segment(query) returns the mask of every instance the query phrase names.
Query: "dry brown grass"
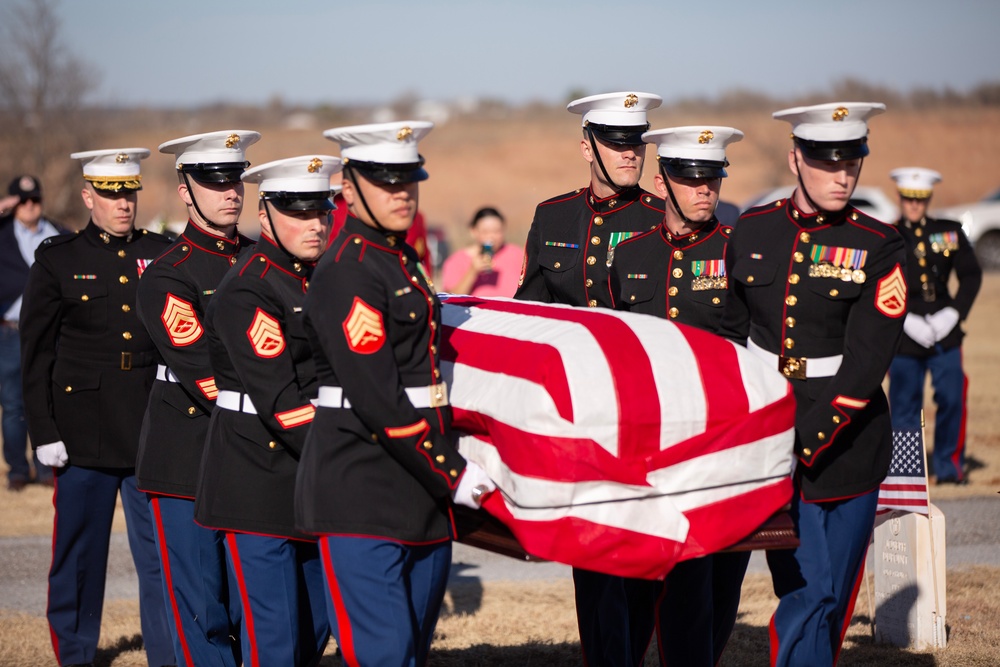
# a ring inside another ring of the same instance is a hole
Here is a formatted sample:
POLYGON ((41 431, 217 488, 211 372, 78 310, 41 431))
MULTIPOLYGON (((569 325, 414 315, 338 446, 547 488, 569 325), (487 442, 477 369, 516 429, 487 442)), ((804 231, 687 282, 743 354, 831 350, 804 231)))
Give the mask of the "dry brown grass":
MULTIPOLYGON (((481 588, 467 585, 450 590, 435 636, 429 667, 489 666, 494 667, 569 667, 581 664, 570 580, 524 583, 486 582, 481 588)), ((1000 651, 1000 629, 996 621, 1000 611, 1000 572, 993 568, 974 568, 949 572, 949 646, 937 652, 914 652, 872 642, 864 592, 859 596, 858 609, 847 636, 839 665, 894 667, 921 665, 945 667, 994 666, 1000 651)), ((767 623, 775 604, 767 574, 747 576, 738 624, 721 663, 725 667, 760 667, 768 664, 767 623)), ((95 664, 99 667, 139 667, 144 665, 136 602, 117 602, 106 605, 99 655, 95 664)), ((53 661, 44 618, 0 612, 0 665, 7 667, 33 667, 53 661)), ((321 667, 339 667, 343 664, 331 643, 321 667)), ((647 654, 646 667, 656 666, 655 647, 647 654)))

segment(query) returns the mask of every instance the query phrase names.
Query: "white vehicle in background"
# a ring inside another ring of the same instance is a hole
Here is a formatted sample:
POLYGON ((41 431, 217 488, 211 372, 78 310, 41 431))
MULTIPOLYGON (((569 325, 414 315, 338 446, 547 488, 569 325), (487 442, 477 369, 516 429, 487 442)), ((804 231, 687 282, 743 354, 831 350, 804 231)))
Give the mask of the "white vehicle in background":
MULTIPOLYGON (((887 224, 895 224, 899 217, 899 208, 880 188, 871 186, 857 186, 850 200, 850 204, 868 215, 887 224)), ((763 193, 747 202, 743 207, 744 211, 752 207, 761 205, 790 196, 794 190, 796 186, 782 186, 763 193)))
POLYGON ((953 206, 931 212, 932 217, 954 220, 962 224, 963 230, 974 247, 980 264, 984 270, 1000 270, 1000 188, 978 202, 953 206))

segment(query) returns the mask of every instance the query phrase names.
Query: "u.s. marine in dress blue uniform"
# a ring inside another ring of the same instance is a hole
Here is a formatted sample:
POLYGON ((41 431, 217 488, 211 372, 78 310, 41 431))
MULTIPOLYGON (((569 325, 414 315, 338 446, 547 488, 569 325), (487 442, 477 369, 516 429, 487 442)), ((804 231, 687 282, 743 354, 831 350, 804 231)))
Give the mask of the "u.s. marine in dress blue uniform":
POLYGON ((910 297, 901 343, 889 371, 889 396, 893 425, 896 430, 916 430, 921 428, 925 378, 930 373, 936 408, 932 465, 937 483, 967 483, 965 468, 966 409, 968 380, 964 372, 961 346, 964 334, 961 324, 966 320, 982 283, 982 271, 972 247, 958 222, 933 218, 926 215, 933 193, 934 184, 942 179, 936 171, 920 168, 900 168, 891 173, 899 191, 902 215, 896 226, 906 244, 908 258, 906 275, 910 297), (952 294, 949 283, 953 273, 957 281, 957 290, 952 294))
MULTIPOLYGON (((658 107, 663 99, 653 94, 620 92, 595 95, 570 102, 568 110, 582 115, 581 151, 589 166, 590 182, 587 187, 543 202, 537 208, 528 235, 516 299, 565 304, 580 307, 613 307, 608 278, 618 242, 659 227, 664 215, 664 201, 639 187, 646 150, 641 134, 649 129, 646 111, 658 107)), ((648 612, 660 589, 658 582, 618 577, 574 567, 574 583, 578 622, 584 659, 587 664, 632 667, 641 663, 652 633, 652 619, 648 612)))
POLYGON ((892 447, 889 411, 881 385, 901 333, 907 299, 904 244, 897 231, 847 204, 867 152, 867 118, 884 110, 884 104, 836 103, 777 111, 774 117, 792 122, 794 145, 788 160, 800 183, 792 197, 749 210, 740 219, 731 236, 727 257, 729 289, 720 333, 746 346, 790 380, 797 403, 795 451, 798 458, 792 512, 801 543, 797 549, 767 552, 768 562, 779 603, 770 625, 772 665, 832 665, 836 660, 851 612, 873 525, 879 485, 888 471, 892 447))
POLYGON ((205 312, 220 281, 251 241, 235 232, 243 201, 243 185, 239 178, 246 166, 245 150, 261 136, 255 132, 236 130, 196 135, 166 142, 159 147, 160 152, 173 154, 180 183, 177 190, 188 208, 189 222, 180 237, 147 269, 148 277, 138 294, 139 315, 155 344, 160 357, 156 379, 144 420, 137 467, 139 488, 147 492, 156 523, 159 552, 179 664, 233 666, 240 663, 240 619, 239 600, 230 584, 222 535, 194 523, 194 501, 204 443, 217 392, 204 325, 205 312))
POLYGON ((329 634, 322 569, 315 537, 294 529, 294 492, 297 467, 315 410, 313 403, 318 388, 314 359, 305 330, 303 306, 315 263, 326 248, 332 210, 330 176, 340 170, 340 158, 314 155, 283 159, 244 171, 244 183, 258 183, 261 238, 252 253, 246 253, 220 283, 206 317, 212 366, 219 391, 205 446, 195 506, 195 519, 202 525, 224 531, 228 559, 239 588, 243 612, 243 653, 247 665, 313 665, 320 659, 329 634))
MULTIPOLYGON (((664 197, 666 210, 662 223, 654 230, 619 243, 609 278, 616 309, 648 314, 715 333, 719 330, 727 291, 726 251, 732 228, 721 225, 715 215, 722 181, 727 175, 726 145, 741 140, 743 133, 731 127, 691 126, 649 131, 642 136, 645 141, 656 145, 659 171, 655 179, 657 192, 664 197)), ((655 615, 660 664, 712 667, 718 663, 735 624, 742 581, 749 559, 749 552, 712 554, 678 563, 666 577, 659 601, 648 612, 655 615)))
POLYGON ((454 532, 451 499, 470 506, 493 486, 480 467, 459 455, 451 428, 451 410, 440 370, 441 306, 415 252, 403 239, 417 209, 418 182, 427 178, 416 142, 433 127, 429 122, 403 121, 330 129, 324 135, 340 144, 344 164, 343 195, 351 213, 331 246, 317 265, 305 303, 306 327, 315 355, 319 384, 318 405, 298 469, 295 512, 298 528, 319 536, 331 619, 335 619, 334 633, 348 665, 424 665, 446 586, 454 532))
POLYGON ((80 152, 71 156, 82 161, 85 181, 84 201, 91 210, 91 222, 78 234, 46 238, 37 250, 24 293, 20 322, 26 414, 29 434, 41 460, 55 467, 55 517, 47 612, 53 646, 60 665, 93 663, 100 633, 110 536, 117 497, 121 495, 132 556, 138 576, 141 627, 149 665, 172 665, 174 661, 150 514, 143 494, 137 490, 134 469, 142 417, 155 373, 155 348, 135 314, 136 290, 146 266, 170 243, 165 237, 134 228, 137 192, 141 187, 140 160, 150 155, 146 148, 80 152), (47 458, 49 452, 60 454, 54 461, 47 458))

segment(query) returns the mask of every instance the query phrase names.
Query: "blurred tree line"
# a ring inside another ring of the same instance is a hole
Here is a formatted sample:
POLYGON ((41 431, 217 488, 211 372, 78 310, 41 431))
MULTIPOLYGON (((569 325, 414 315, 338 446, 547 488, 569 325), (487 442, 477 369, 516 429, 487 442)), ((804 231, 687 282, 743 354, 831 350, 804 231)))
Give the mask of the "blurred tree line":
MULTIPOLYGON (((331 102, 308 107, 287 104, 278 96, 256 107, 219 102, 192 108, 109 108, 99 103, 99 76, 94 67, 64 47, 56 0, 13 0, 0 4, 0 187, 4 195, 11 178, 26 173, 38 176, 44 182, 46 215, 69 226, 81 227, 87 219, 80 198, 79 166, 67 157, 74 151, 104 148, 112 136, 124 130, 162 127, 178 133, 198 133, 209 127, 233 126, 268 127, 312 126, 320 128, 371 121, 373 114, 389 112, 400 118, 419 114, 425 101, 411 91, 378 108, 337 105, 331 102)), ((817 103, 833 99, 882 100, 893 110, 1000 107, 1000 81, 982 84, 966 92, 944 89, 921 88, 903 92, 851 78, 838 81, 831 89, 782 98, 773 97, 746 89, 729 90, 715 97, 669 100, 663 109, 684 112, 769 112, 784 107, 817 103)), ((497 99, 461 101, 450 105, 451 118, 471 114, 481 117, 529 121, 543 115, 560 114, 565 105, 531 102, 517 107, 497 99)), ((597 92, 575 87, 567 90, 566 101, 597 92)))

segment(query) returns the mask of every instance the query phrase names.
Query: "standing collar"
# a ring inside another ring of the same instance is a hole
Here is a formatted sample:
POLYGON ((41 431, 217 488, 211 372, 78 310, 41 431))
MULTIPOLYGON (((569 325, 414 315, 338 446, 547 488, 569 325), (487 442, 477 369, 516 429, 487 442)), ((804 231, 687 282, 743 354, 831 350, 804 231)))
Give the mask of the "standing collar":
POLYGON ((681 248, 685 247, 704 239, 713 234, 719 227, 719 222, 714 216, 700 228, 687 234, 681 235, 677 235, 669 231, 665 223, 661 223, 660 228, 661 237, 669 244, 674 247, 681 248))
POLYGON ((639 186, 629 188, 605 198, 600 198, 594 193, 592 185, 588 186, 586 195, 588 204, 595 212, 602 213, 607 213, 639 199, 643 192, 639 186))
POLYGON ((91 220, 81 233, 97 245, 112 250, 117 250, 126 246, 141 236, 143 232, 133 229, 125 236, 116 236, 104 231, 91 220))
POLYGON ((406 233, 385 233, 367 225, 358 218, 348 213, 344 227, 349 233, 361 236, 367 241, 377 246, 396 252, 401 252, 405 244, 406 233))
POLYGON ((239 233, 235 234, 232 239, 211 234, 205 231, 190 219, 182 235, 186 241, 204 251, 228 256, 235 255, 241 247, 239 233))
POLYGON ((315 262, 308 262, 294 258, 278 247, 274 241, 262 234, 258 242, 255 247, 257 253, 264 255, 268 260, 272 264, 286 272, 295 276, 306 278, 310 275, 315 262))

